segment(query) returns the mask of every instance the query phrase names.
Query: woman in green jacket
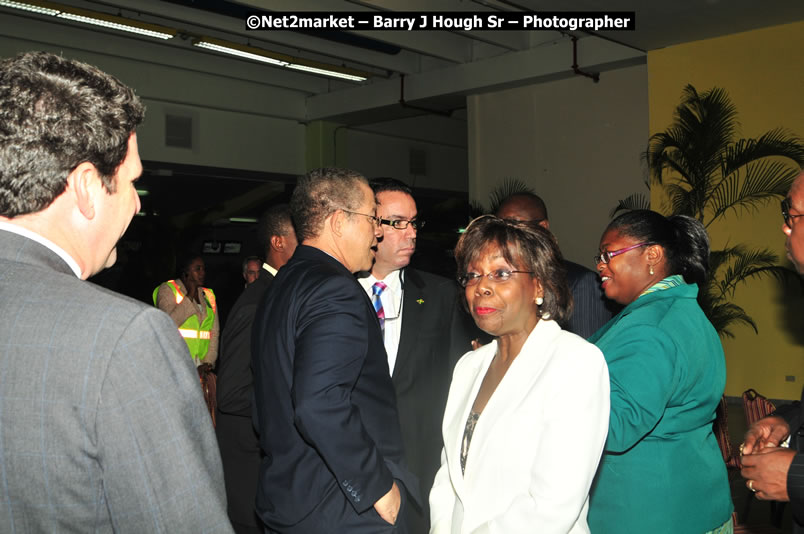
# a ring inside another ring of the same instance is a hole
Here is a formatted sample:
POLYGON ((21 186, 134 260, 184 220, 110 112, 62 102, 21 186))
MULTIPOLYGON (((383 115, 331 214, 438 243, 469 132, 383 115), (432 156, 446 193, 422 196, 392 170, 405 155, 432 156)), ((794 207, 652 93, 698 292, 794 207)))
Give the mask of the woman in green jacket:
POLYGON ((626 307, 588 340, 599 346, 609 366, 611 399, 609 432, 597 479, 591 495, 589 523, 592 534, 668 533, 701 534, 712 532, 720 534, 732 532, 731 515, 733 508, 725 465, 712 430, 715 411, 724 390, 726 376, 723 350, 717 333, 697 303, 698 285, 704 282, 708 268, 709 242, 705 229, 697 220, 683 216, 666 217, 646 209, 626 213, 611 222, 601 238, 599 255, 595 259, 606 296, 626 307))

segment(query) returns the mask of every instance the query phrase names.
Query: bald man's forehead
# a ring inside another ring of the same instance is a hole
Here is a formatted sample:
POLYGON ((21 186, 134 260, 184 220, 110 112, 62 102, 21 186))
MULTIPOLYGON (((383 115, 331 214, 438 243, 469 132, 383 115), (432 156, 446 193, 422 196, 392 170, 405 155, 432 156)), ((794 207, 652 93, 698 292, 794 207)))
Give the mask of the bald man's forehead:
POLYGON ((544 211, 540 207, 534 200, 526 197, 514 197, 505 201, 497 210, 496 215, 501 218, 525 222, 540 221, 545 219, 544 211))

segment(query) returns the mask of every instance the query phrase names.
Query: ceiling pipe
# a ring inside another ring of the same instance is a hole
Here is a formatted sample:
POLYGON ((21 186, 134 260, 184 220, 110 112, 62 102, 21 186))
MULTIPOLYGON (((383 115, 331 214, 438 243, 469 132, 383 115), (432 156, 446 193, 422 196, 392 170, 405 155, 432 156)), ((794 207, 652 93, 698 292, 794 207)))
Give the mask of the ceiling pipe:
POLYGON ((600 73, 592 73, 586 72, 580 69, 577 62, 577 44, 578 38, 572 35, 573 51, 573 62, 572 66, 573 72, 577 75, 581 75, 592 79, 595 83, 599 82, 600 73))
POLYGON ((436 115, 443 116, 448 118, 452 116, 452 111, 445 111, 427 108, 407 103, 404 98, 404 94, 405 84, 404 86, 405 75, 400 73, 400 98, 398 102, 401 106, 405 108, 417 110, 436 115))

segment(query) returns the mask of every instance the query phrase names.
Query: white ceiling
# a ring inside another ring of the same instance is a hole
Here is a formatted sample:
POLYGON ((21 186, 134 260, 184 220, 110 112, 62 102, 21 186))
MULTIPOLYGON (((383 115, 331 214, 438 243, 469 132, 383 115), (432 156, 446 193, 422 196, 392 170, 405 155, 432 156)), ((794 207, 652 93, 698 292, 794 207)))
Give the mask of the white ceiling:
MULTIPOLYGON (((332 39, 322 34, 287 31, 246 31, 243 12, 254 10, 279 12, 302 11, 441 11, 490 13, 496 11, 601 11, 599 0, 240 0, 232 3, 219 0, 58 0, 62 3, 180 29, 180 35, 158 45, 185 48, 189 53, 212 54, 190 46, 192 37, 204 35, 331 64, 363 70, 375 74, 368 81, 357 84, 265 65, 248 65, 252 69, 265 69, 272 86, 305 94, 308 120, 325 119, 351 124, 367 124, 430 112, 449 114, 465 107, 465 95, 572 76, 573 36, 578 38, 577 53, 578 63, 582 71, 601 73, 601 83, 605 83, 605 70, 646 62, 646 51, 681 43, 758 28, 804 20, 804 2, 797 0, 606 0, 605 11, 635 11, 636 31, 564 34, 550 31, 362 31, 336 32, 332 39)), ((230 58, 233 69, 242 71, 245 60, 230 58)), ((220 59, 208 60, 219 71, 220 59)), ((0 7, 0 14, 13 12, 0 7)))

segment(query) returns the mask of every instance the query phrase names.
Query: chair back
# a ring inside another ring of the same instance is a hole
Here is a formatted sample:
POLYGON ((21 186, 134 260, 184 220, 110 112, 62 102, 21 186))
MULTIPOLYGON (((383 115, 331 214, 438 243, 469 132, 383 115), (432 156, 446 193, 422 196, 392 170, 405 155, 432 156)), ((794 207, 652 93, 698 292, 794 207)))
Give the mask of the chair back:
POLYGON ((729 470, 741 468, 739 456, 734 453, 730 440, 728 429, 727 408, 726 398, 724 394, 716 410, 716 417, 713 423, 713 432, 716 438, 724 461, 729 470))
POLYGON ((748 427, 760 419, 769 415, 775 411, 775 405, 769 400, 757 392, 753 389, 747 389, 742 395, 746 420, 748 427))

